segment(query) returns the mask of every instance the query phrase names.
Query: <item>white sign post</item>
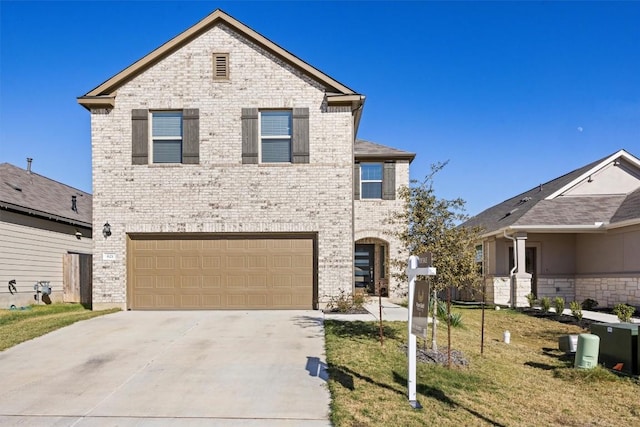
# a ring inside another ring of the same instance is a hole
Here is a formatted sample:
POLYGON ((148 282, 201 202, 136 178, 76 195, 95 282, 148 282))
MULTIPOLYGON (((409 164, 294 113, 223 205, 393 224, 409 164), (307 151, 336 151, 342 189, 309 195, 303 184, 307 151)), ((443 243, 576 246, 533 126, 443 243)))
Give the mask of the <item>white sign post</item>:
POLYGON ((412 324, 414 300, 415 280, 418 275, 427 276, 436 275, 436 269, 428 265, 432 257, 421 254, 420 256, 411 255, 409 258, 407 274, 409 280, 408 323, 408 399, 411 406, 415 409, 423 408, 417 400, 416 384, 417 348, 417 338, 412 332, 412 324))

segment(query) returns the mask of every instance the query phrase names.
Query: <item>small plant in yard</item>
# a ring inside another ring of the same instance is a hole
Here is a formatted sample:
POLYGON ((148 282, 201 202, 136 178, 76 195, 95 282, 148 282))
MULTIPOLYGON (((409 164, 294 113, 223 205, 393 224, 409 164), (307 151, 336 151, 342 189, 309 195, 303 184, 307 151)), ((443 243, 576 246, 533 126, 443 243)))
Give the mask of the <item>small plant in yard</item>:
POLYGON ((583 310, 591 310, 595 309, 598 305, 598 303, 596 300, 589 298, 588 298, 584 300, 581 305, 583 310))
POLYGON ((365 304, 367 300, 366 296, 362 293, 357 293, 355 294, 354 294, 352 299, 353 303, 353 307, 357 309, 363 309, 365 304))
POLYGON ((341 289, 338 295, 331 297, 327 303, 326 310, 330 312, 347 313, 356 311, 356 312, 364 310, 364 305, 367 299, 364 294, 357 294, 352 295, 348 293, 343 289, 341 289))
POLYGON ((581 305, 576 301, 572 301, 570 304, 571 315, 579 321, 581 321, 583 316, 582 313, 581 305))
POLYGON ((635 307, 631 306, 622 303, 618 303, 613 308, 613 313, 617 315, 617 316, 621 322, 630 322, 631 317, 635 311, 635 307))
POLYGON ((551 305, 551 301, 549 297, 543 297, 542 299, 541 297, 540 303, 542 310, 544 313, 548 313, 550 310, 551 305))
POLYGON ((557 315, 562 315, 565 307, 565 303, 564 298, 557 296, 554 300, 554 305, 555 311, 557 315))
MULTIPOLYGON (((444 322, 447 322, 447 307, 446 302, 442 301, 438 301, 437 308, 437 318, 444 322)), ((462 327, 462 313, 456 312, 451 312, 449 317, 451 326, 456 327, 462 327)))
POLYGON ((536 302, 536 296, 532 293, 530 293, 526 295, 526 298, 528 302, 530 308, 534 307, 534 306, 536 302))

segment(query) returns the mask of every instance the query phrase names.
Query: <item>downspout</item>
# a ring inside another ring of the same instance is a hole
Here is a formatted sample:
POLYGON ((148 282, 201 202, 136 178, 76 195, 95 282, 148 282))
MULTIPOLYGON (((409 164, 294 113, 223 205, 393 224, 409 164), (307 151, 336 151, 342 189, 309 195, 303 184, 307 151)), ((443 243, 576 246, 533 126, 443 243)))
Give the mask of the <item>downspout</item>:
POLYGON ((514 285, 513 280, 514 280, 513 276, 515 272, 518 268, 517 245, 515 238, 508 235, 504 229, 504 237, 508 239, 512 240, 513 244, 514 258, 514 266, 511 270, 509 274, 510 274, 510 291, 511 303, 512 307, 516 307, 515 296, 514 285))
POLYGON ((505 229, 504 231, 504 237, 508 239, 512 240, 513 244, 514 256, 514 266, 510 271, 510 275, 511 277, 518 268, 517 247, 516 240, 515 238, 508 235, 507 234, 505 229))

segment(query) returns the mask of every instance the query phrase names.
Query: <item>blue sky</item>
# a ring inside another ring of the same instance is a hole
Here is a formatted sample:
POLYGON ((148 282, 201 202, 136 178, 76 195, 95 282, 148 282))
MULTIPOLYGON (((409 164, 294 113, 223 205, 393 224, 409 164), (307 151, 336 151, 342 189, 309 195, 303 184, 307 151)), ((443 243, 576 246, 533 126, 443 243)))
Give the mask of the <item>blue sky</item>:
POLYGON ((435 186, 439 197, 466 199, 468 214, 474 214, 519 193, 624 148, 640 157, 640 2, 222 2, 208 1, 186 2, 18 2, 0 1, 0 161, 26 168, 26 157, 33 157, 35 172, 91 193, 90 114, 76 103, 77 98, 219 8, 367 98, 358 137, 418 153, 412 165, 412 178, 423 179, 433 162, 450 161, 436 179, 435 186))

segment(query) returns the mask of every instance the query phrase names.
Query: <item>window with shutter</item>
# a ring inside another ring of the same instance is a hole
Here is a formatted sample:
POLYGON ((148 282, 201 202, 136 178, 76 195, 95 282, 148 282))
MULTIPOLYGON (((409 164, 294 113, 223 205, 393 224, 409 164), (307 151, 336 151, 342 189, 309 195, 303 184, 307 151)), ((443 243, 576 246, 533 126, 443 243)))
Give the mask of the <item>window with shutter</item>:
POLYGON ((383 175, 383 168, 381 163, 360 163, 360 171, 361 169, 360 178, 361 186, 360 197, 363 199, 382 199, 383 175))
POLYGON ((152 139, 153 163, 182 163, 182 158, 183 127, 182 118, 182 111, 159 111, 152 113, 152 139))
POLYGON ((262 163, 279 163, 292 161, 291 151, 292 129, 292 116, 291 111, 260 111, 261 159, 262 163))
POLYGON ((151 163, 174 163, 199 164, 199 109, 189 109, 174 111, 151 111, 144 109, 133 109, 132 114, 132 164, 148 164, 151 157, 151 163))
POLYGON ((213 53, 213 80, 229 80, 229 53, 213 53))
POLYGON ((354 163, 354 199, 372 199, 395 200, 395 162, 389 162, 385 163, 354 163))

